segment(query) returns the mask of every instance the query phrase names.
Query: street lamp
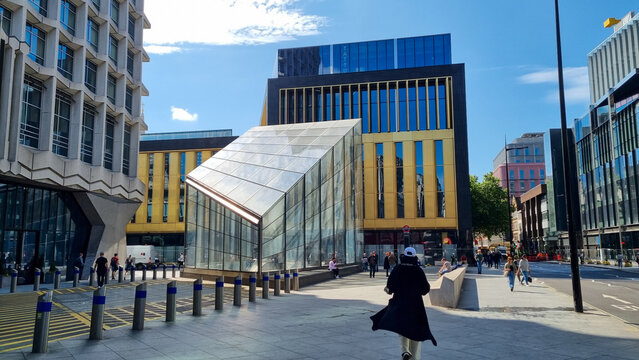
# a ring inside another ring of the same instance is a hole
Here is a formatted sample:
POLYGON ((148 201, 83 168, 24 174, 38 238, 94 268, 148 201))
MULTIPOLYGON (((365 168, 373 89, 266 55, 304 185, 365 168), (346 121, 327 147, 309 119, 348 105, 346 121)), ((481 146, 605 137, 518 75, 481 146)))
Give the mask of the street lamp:
POLYGON ((559 94, 561 118, 562 144, 563 160, 563 174, 564 178, 569 239, 570 248, 572 284, 574 306, 576 312, 583 312, 583 308, 577 248, 577 241, 574 226, 575 215, 573 211, 572 201, 571 184, 569 180, 570 172, 570 161, 568 141, 570 140, 567 132, 565 103, 561 46, 559 16, 559 9, 558 0, 555 0, 555 14, 557 57, 558 71, 559 94))

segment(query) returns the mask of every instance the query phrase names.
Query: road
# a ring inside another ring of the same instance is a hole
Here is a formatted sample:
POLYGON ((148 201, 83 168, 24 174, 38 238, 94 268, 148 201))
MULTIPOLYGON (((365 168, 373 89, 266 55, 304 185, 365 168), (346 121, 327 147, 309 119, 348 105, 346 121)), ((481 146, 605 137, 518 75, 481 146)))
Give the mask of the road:
MULTIPOLYGON (((583 301, 615 316, 631 324, 639 327, 639 272, 627 272, 614 269, 580 266, 582 294, 583 301)), ((561 292, 572 296, 572 284, 569 264, 541 263, 531 263, 531 271, 534 281, 541 281, 561 292)))

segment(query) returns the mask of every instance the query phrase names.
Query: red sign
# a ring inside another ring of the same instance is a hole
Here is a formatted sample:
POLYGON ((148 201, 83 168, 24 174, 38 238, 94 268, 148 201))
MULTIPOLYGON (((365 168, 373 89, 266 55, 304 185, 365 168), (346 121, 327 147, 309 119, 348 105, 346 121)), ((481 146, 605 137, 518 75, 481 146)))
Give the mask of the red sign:
POLYGON ((409 233, 410 231, 410 227, 408 225, 404 225, 402 229, 404 233, 409 233))

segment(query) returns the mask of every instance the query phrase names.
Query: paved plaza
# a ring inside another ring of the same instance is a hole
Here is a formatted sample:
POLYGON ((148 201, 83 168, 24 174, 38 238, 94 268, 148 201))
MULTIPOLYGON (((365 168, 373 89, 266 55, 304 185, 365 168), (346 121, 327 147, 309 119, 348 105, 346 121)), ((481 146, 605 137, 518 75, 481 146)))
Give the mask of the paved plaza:
MULTIPOLYGON (((223 312, 216 311, 211 307, 205 308, 202 318, 181 313, 174 324, 167 324, 163 320, 147 321, 143 331, 133 331, 128 326, 105 331, 103 341, 88 341, 85 336, 50 342, 48 354, 31 354, 30 348, 2 354, 2 360, 39 358, 54 359, 358 359, 400 359, 397 335, 384 331, 372 332, 369 317, 384 306, 390 297, 382 291, 387 278, 381 273, 373 280, 367 274, 362 273, 304 288, 300 291, 243 305, 239 308, 226 304, 223 312)), ((458 309, 427 308, 430 325, 439 345, 435 347, 428 342, 422 345, 422 359, 468 358, 491 359, 513 357, 520 359, 635 359, 639 349, 639 329, 586 304, 584 315, 572 312, 572 299, 540 283, 535 283, 528 287, 518 285, 512 293, 508 290, 507 281, 498 270, 488 269, 481 275, 474 274, 476 268, 471 268, 466 277, 462 298, 458 309)), ((430 282, 436 278, 433 268, 427 268, 430 282)))

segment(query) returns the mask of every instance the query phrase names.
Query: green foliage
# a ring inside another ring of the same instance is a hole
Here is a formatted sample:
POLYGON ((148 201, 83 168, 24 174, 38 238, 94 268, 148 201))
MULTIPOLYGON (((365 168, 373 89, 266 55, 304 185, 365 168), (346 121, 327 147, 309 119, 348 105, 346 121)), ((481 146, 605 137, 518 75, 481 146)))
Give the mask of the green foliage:
POLYGON ((494 177, 490 172, 483 176, 483 181, 479 182, 478 177, 474 175, 470 175, 470 188, 472 207, 472 216, 473 228, 475 235, 481 234, 489 238, 495 235, 503 235, 508 231, 509 226, 508 202, 506 189, 501 188, 498 179, 494 177))

